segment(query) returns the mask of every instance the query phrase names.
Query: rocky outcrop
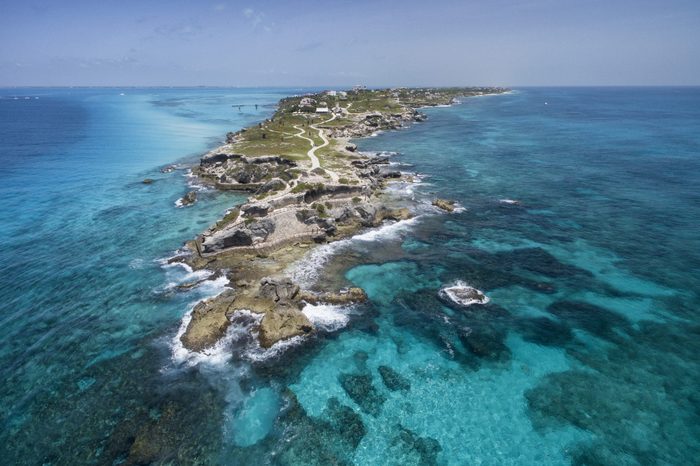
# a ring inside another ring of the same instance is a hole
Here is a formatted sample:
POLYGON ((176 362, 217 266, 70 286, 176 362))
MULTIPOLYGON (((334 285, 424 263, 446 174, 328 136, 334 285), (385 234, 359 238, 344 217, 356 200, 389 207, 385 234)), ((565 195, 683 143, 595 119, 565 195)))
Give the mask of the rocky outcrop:
POLYGON ((180 199, 180 204, 183 206, 187 206, 191 205, 195 203, 197 199, 197 192, 195 191, 189 191, 187 194, 180 199))
POLYGON ((290 170, 297 166, 296 162, 279 156, 262 156, 249 158, 241 155, 224 152, 212 152, 203 157, 198 168, 198 175, 214 181, 217 186, 223 189, 235 189, 238 185, 242 190, 258 191, 259 193, 280 190, 286 188, 286 182, 296 177, 290 170))
POLYGON ((248 204, 241 207, 241 210, 245 216, 246 215, 250 217, 263 217, 267 215, 270 210, 270 205, 265 203, 262 204, 248 204))
POLYGON ((355 209, 361 219, 362 225, 367 227, 378 226, 385 220, 392 220, 396 221, 405 220, 411 218, 412 216, 411 212, 406 208, 391 209, 384 206, 381 206, 377 208, 364 206, 360 206, 355 209))
POLYGON ((316 293, 308 291, 302 291, 299 295, 299 299, 310 304, 322 304, 320 303, 338 305, 360 303, 367 301, 368 298, 363 289, 355 287, 336 292, 316 293))
POLYGON ((350 152, 355 152, 357 149, 357 145, 353 143, 348 143, 345 147, 346 150, 350 152))
POLYGON ((288 279, 276 279, 265 277, 260 281, 260 289, 259 296, 270 299, 277 303, 289 303, 296 299, 300 291, 300 287, 288 279))
POLYGON ((439 292, 439 297, 449 304, 458 304, 459 306, 466 307, 476 304, 481 305, 486 304, 491 300, 481 291, 468 285, 461 281, 457 281, 455 284, 442 288, 439 292))
POLYGON ((367 168, 373 165, 378 165, 389 164, 389 157, 385 156, 377 156, 366 159, 360 160, 353 160, 350 165, 360 168, 367 168))
POLYGON ((288 339, 297 336, 306 335, 312 332, 314 328, 310 321, 301 311, 291 308, 283 308, 265 314, 260 324, 259 331, 259 339, 260 345, 264 348, 268 348, 279 341, 288 339))
POLYGON ((280 191, 285 189, 288 185, 282 180, 277 178, 264 183, 260 186, 257 191, 258 194, 270 192, 275 191, 280 191))
POLYGON ((456 202, 452 200, 449 200, 437 198, 431 204, 443 210, 448 212, 452 212, 455 210, 455 206, 456 202))
POLYGON ((256 243, 265 241, 269 235, 275 231, 276 225, 270 218, 262 218, 258 220, 253 220, 249 218, 250 221, 239 223, 233 228, 226 230, 222 230, 219 234, 206 237, 202 243, 203 253, 213 252, 233 247, 251 246, 256 243))
POLYGON ((218 340, 224 336, 230 324, 229 316, 233 313, 233 307, 236 297, 236 292, 233 290, 227 290, 216 297, 198 303, 194 308, 191 315, 191 319, 185 332, 180 338, 182 343, 188 350, 200 352, 214 345, 218 340))

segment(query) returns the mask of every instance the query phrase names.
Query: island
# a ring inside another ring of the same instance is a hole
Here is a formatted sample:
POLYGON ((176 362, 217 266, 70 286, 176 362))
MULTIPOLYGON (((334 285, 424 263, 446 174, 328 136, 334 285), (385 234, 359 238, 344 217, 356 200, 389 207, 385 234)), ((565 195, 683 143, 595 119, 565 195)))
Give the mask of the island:
MULTIPOLYGON (((471 87, 466 88, 354 89, 346 91, 329 91, 281 99, 274 115, 259 124, 226 134, 226 143, 207 153, 192 171, 202 182, 217 189, 250 193, 247 202, 232 207, 222 218, 196 238, 186 243, 186 253, 172 258, 170 262, 181 262, 194 269, 208 269, 229 280, 229 285, 223 293, 199 303, 193 308, 186 329, 180 338, 184 347, 191 351, 205 352, 225 335, 235 313, 245 310, 259 315, 258 337, 261 347, 268 348, 280 341, 314 332, 314 326, 302 311, 305 305, 322 303, 337 304, 362 302, 368 298, 360 288, 332 289, 304 289, 292 280, 287 272, 290 264, 304 256, 315 245, 339 240, 389 221, 401 221, 412 217, 412 209, 390 202, 385 194, 387 183, 410 182, 413 175, 393 169, 387 156, 360 153, 352 140, 424 121, 427 116, 419 110, 424 107, 451 105, 460 98, 507 92, 503 88, 471 87)), ((434 204, 447 212, 454 210, 454 202, 438 199, 434 204)), ((181 204, 187 206, 195 200, 189 192, 181 204)))

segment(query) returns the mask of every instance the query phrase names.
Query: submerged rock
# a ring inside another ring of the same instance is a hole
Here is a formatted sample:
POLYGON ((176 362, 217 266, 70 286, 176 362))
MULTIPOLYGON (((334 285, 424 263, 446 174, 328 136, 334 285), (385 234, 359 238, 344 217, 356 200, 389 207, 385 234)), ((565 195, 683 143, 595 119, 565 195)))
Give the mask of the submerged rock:
MULTIPOLYGON (((330 398, 320 417, 309 416, 291 391, 287 389, 287 407, 279 418, 281 438, 270 436, 263 441, 262 451, 275 451, 273 465, 306 465, 310 466, 349 465, 348 458, 352 458, 355 450, 361 442, 367 431, 360 415, 351 408, 340 403, 337 398, 330 398)), ((259 450, 244 460, 235 464, 260 464, 259 450)))
POLYGON ((460 340, 466 349, 474 355, 481 359, 504 362, 509 360, 511 356, 510 350, 504 341, 506 336, 505 332, 501 331, 487 330, 485 329, 478 332, 466 332, 459 335, 460 340))
POLYGON ((431 204, 445 211, 450 212, 454 212, 455 208, 456 201, 437 198, 431 204))
POLYGON ((339 377, 339 382, 350 398, 358 404, 362 410, 374 416, 379 415, 382 406, 386 399, 377 389, 372 382, 372 376, 369 374, 341 374, 339 377))
POLYGON ((402 451, 398 454, 398 463, 404 465, 411 465, 430 466, 438 464, 437 457, 441 450, 441 447, 438 441, 429 437, 421 437, 414 432, 400 425, 399 426, 399 434, 392 439, 391 448, 400 448, 402 451))
POLYGON ((405 390, 410 390, 411 386, 409 381, 389 366, 379 366, 378 370, 384 384, 388 389, 392 391, 405 390))
POLYGON ((146 178, 141 182, 144 184, 151 184, 155 181, 154 180, 150 178, 146 178))
POLYGON ((307 316, 298 310, 290 308, 279 308, 271 312, 267 312, 260 323, 259 332, 259 337, 260 345, 265 348, 269 348, 279 341, 288 339, 297 336, 309 334, 315 329, 307 317, 307 316))

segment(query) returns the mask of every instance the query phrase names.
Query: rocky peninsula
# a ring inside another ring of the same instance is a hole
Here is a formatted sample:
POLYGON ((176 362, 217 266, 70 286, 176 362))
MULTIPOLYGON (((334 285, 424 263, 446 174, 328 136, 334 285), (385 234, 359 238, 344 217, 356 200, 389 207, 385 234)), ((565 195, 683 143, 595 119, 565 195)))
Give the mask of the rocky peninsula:
MULTIPOLYGON (((359 288, 340 289, 301 289, 287 274, 288 265, 302 257, 314 245, 339 240, 366 228, 376 227, 387 221, 400 221, 413 216, 408 208, 389 205, 383 192, 388 182, 399 180, 410 181, 411 175, 390 169, 388 157, 360 153, 350 140, 371 135, 379 131, 397 129, 426 119, 421 107, 453 104, 457 98, 505 92, 503 88, 424 88, 420 89, 402 89, 331 91, 282 99, 273 116, 257 125, 227 134, 226 143, 204 155, 193 172, 202 182, 220 190, 242 191, 250 194, 247 203, 233 207, 217 222, 186 245, 187 253, 170 260, 185 263, 194 269, 208 269, 227 277, 230 285, 222 294, 196 304, 181 340, 186 349, 203 352, 224 336, 236 312, 245 310, 259 315, 258 339, 262 347, 267 348, 282 340, 315 332, 314 326, 302 311, 306 304, 340 304, 366 301, 366 294, 359 288)), ((454 207, 449 201, 439 200, 435 204, 448 211, 454 207)), ((183 204, 191 204, 195 198, 191 196, 183 204)))

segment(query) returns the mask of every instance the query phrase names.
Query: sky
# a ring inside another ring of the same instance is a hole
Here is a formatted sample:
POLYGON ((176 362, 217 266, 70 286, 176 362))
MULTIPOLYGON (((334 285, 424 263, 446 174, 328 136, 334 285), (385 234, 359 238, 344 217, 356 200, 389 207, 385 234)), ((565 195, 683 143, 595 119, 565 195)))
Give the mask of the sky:
POLYGON ((254 1, 216 0, 0 0, 0 86, 193 86, 346 86, 360 84, 371 86, 466 85, 540 86, 556 85, 700 85, 700 0, 481 0, 371 0, 270 0, 254 1))

